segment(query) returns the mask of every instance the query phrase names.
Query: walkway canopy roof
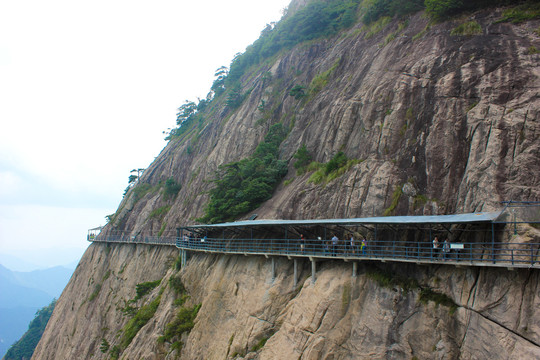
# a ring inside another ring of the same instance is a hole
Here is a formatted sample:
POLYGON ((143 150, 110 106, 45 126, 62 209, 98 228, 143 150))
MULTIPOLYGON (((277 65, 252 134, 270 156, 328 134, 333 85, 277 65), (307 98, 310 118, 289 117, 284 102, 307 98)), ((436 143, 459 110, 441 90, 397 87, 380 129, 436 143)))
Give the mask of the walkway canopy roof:
POLYGON ((337 225, 346 226, 355 225, 359 226, 381 224, 391 225, 422 224, 442 225, 449 224, 489 223, 494 222, 501 215, 501 210, 496 212, 482 212, 461 214, 449 215, 409 216, 395 216, 377 217, 357 218, 335 219, 290 220, 279 220, 275 219, 261 220, 247 220, 232 222, 213 224, 206 224, 186 226, 181 228, 193 231, 205 229, 208 230, 214 230, 232 228, 267 226, 328 226, 337 225))

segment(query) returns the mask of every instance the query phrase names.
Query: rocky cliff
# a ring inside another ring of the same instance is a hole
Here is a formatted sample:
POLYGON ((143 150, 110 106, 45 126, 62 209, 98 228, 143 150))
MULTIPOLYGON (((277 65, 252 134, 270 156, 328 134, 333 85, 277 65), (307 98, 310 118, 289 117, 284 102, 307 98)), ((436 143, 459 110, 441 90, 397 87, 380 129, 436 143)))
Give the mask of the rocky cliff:
MULTIPOLYGON (((502 200, 540 200, 539 53, 538 19, 518 24, 499 22, 503 9, 490 9, 433 25, 421 12, 405 20, 382 21, 367 27, 360 23, 336 36, 299 45, 251 68, 241 79, 243 100, 234 110, 217 96, 203 113, 202 120, 182 136, 173 138, 126 196, 104 232, 137 235, 174 234, 176 226, 188 224, 203 215, 217 167, 250 156, 273 124, 282 123, 288 132, 278 151, 281 159, 288 161, 288 172, 269 200, 253 211, 261 218, 320 218, 353 217, 389 214, 439 214, 496 209, 502 200), (352 162, 337 178, 309 182, 314 172, 296 173, 293 156, 303 144, 315 162, 326 163, 341 150, 352 162), (165 195, 163 183, 170 178, 182 186, 175 197, 165 195), (473 22, 477 25, 474 34, 460 36, 459 25, 473 22), (302 98, 289 95, 297 84, 307 90, 302 98)), ((361 263, 358 276, 353 278, 350 263, 324 262, 313 284, 308 262, 304 264, 300 286, 293 287, 292 262, 280 258, 277 279, 270 278, 269 259, 252 257, 193 255, 183 269, 177 270, 177 249, 145 245, 108 245, 95 243, 88 249, 58 303, 33 359, 115 358, 132 359, 216 359, 239 358, 275 359, 394 358, 531 358, 540 357, 539 289, 538 271, 361 263), (172 327, 184 329, 171 335, 172 327)), ((536 229, 528 234, 540 242, 536 229)))

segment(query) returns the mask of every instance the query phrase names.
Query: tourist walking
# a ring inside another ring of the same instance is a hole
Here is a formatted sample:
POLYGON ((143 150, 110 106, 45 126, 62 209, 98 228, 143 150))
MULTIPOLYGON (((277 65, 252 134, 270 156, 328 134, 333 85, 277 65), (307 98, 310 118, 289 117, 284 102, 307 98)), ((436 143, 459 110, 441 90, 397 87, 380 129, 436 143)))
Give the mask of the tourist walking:
POLYGON ((444 259, 446 260, 449 256, 450 250, 450 245, 447 238, 446 240, 445 238, 443 246, 444 259))
POLYGON ((437 236, 435 236, 432 242, 433 244, 433 252, 432 256, 435 258, 437 258, 438 257, 439 247, 440 246, 439 241, 437 236))

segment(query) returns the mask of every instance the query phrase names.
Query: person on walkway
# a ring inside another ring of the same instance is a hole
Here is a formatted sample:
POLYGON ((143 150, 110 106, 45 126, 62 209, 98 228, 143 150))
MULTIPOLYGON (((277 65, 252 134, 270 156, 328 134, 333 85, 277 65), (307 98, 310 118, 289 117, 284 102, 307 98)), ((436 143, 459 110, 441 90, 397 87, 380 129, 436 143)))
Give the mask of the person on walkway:
POLYGON ((365 255, 366 254, 367 244, 367 240, 364 236, 361 243, 361 247, 362 255, 365 255))
POLYGON ((332 255, 335 256, 336 256, 337 249, 339 240, 337 236, 334 234, 331 240, 332 242, 332 255))
POLYGON ((305 252, 306 240, 303 234, 301 234, 300 237, 300 249, 303 254, 305 252))
POLYGON ((350 241, 349 239, 351 251, 354 255, 356 253, 356 249, 355 240, 353 234, 350 234, 350 241))
POLYGON ((432 242, 433 244, 433 255, 432 253, 433 258, 437 258, 438 257, 439 249, 439 245, 440 247, 439 241, 437 236, 435 236, 432 242))
POLYGON ((449 257, 450 251, 450 242, 449 244, 448 239, 445 239, 443 245, 444 258, 445 260, 449 257))

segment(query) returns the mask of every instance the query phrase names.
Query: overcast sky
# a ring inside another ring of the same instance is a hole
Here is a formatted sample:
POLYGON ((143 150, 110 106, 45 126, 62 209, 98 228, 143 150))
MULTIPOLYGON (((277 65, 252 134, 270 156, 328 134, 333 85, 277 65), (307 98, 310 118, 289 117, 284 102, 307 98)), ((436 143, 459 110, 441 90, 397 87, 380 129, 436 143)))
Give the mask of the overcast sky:
MULTIPOLYGON (((185 101, 205 97, 211 86, 215 69, 223 65, 229 66, 234 55, 256 40, 267 22, 278 21, 290 0, 255 1, 251 0, 208 1, 158 0, 154 1, 98 0, 89 1, 69 0, 9 0, 0 2, 0 254, 31 255, 29 250, 38 250, 45 255, 47 249, 78 249, 80 253, 86 246, 87 229, 106 223, 104 217, 115 212, 127 184, 131 169, 147 167, 165 145, 163 131, 175 125, 176 110, 185 101)), ((49 257, 46 264, 58 261, 49 257)))

